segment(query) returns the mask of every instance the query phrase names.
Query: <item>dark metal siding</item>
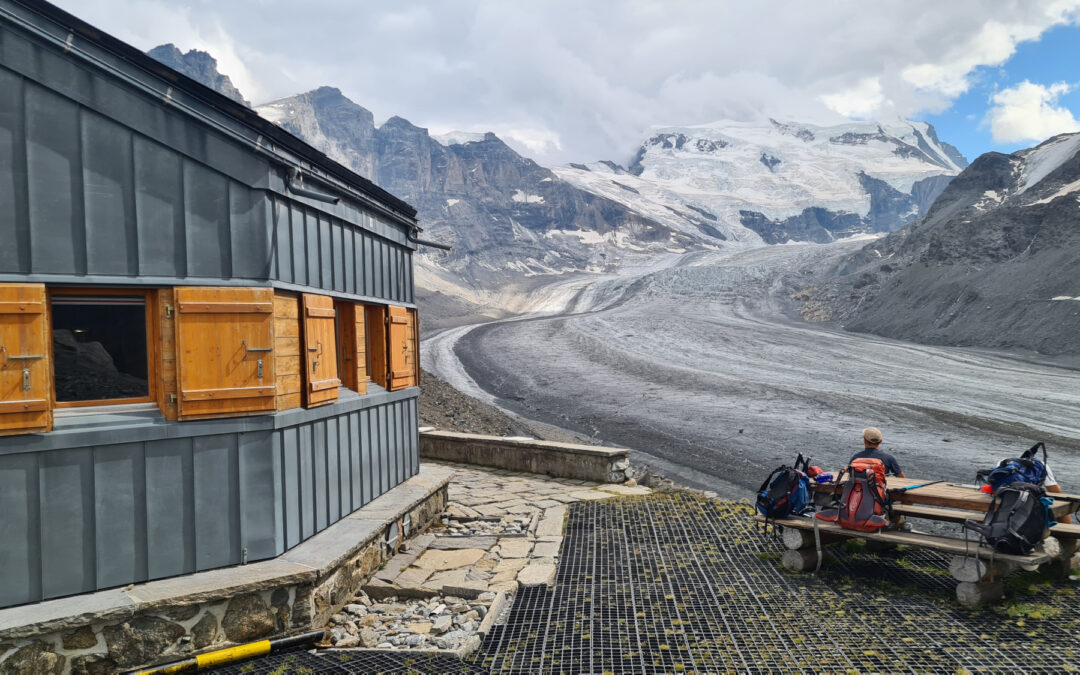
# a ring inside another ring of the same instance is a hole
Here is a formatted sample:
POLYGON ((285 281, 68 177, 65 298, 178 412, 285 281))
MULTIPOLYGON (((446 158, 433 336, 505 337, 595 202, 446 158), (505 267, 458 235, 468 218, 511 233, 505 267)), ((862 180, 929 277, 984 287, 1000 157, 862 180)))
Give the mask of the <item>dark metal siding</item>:
POLYGON ((415 396, 279 428, 0 455, 0 561, 0 606, 8 606, 236 564, 274 557, 336 522, 418 471, 417 402, 415 396))
POLYGON ((31 280, 62 283, 262 283, 276 281, 384 301, 410 304, 414 301, 411 270, 413 246, 407 241, 407 229, 344 198, 338 205, 321 204, 285 193, 282 167, 169 106, 58 55, 0 24, 0 242, 0 281, 31 280))

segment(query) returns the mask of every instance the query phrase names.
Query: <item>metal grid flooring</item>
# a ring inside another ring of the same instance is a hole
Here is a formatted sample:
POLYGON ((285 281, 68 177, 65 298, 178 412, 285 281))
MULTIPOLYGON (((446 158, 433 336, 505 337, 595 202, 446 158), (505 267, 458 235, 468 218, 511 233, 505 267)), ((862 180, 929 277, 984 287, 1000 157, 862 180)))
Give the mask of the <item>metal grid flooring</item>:
POLYGON ((555 587, 521 588, 504 625, 496 627, 466 662, 439 657, 357 651, 284 654, 227 668, 219 672, 448 672, 478 673, 867 672, 1063 672, 1080 664, 1080 605, 1072 582, 1040 586, 1031 575, 1016 577, 1009 583, 1018 597, 997 610, 969 610, 955 604, 946 558, 930 552, 905 551, 870 555, 854 547, 834 547, 836 557, 820 575, 790 573, 779 566, 780 543, 754 531, 749 506, 676 494, 575 503, 570 508, 555 587), (1034 611, 1050 618, 1042 619, 1021 616, 1034 611))

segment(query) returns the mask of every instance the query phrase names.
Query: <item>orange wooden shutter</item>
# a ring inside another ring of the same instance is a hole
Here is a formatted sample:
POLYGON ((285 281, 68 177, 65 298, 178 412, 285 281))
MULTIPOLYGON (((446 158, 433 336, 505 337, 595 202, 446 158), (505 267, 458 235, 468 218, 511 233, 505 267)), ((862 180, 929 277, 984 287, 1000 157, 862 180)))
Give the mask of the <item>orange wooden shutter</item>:
POLYGON ((201 287, 177 287, 175 291, 179 418, 183 420, 274 412, 276 408, 276 394, 273 321, 273 289, 262 288, 201 287))
POLYGON ((387 356, 386 307, 377 305, 366 305, 365 310, 366 324, 369 351, 368 356, 370 363, 369 375, 371 380, 380 386, 388 388, 389 384, 387 375, 388 371, 387 356))
POLYGON ((48 337, 45 287, 41 284, 0 284, 0 436, 30 433, 46 432, 52 429, 52 372, 51 341, 48 337))
POLYGON ((304 359, 306 376, 305 396, 307 408, 334 402, 338 396, 337 388, 341 384, 337 371, 337 356, 334 303, 332 297, 313 294, 303 294, 304 359))
POLYGON ((395 390, 416 386, 417 380, 416 374, 417 368, 417 351, 414 313, 403 307, 389 306, 389 344, 390 380, 388 389, 395 390))
POLYGON ((347 301, 336 301, 335 306, 339 331, 339 361, 342 370, 339 374, 344 386, 361 394, 366 394, 367 384, 365 317, 363 305, 347 301))

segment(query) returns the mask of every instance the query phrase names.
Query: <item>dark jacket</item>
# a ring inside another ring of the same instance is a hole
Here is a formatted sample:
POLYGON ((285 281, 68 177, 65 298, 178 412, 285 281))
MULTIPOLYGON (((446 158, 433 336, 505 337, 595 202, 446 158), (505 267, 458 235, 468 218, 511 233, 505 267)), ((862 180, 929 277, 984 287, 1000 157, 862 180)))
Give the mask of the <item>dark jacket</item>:
POLYGON ((897 475, 902 472, 900 467, 894 456, 877 448, 865 448, 865 449, 853 455, 849 463, 854 462, 855 459, 866 458, 878 459, 883 462, 887 475, 897 475))

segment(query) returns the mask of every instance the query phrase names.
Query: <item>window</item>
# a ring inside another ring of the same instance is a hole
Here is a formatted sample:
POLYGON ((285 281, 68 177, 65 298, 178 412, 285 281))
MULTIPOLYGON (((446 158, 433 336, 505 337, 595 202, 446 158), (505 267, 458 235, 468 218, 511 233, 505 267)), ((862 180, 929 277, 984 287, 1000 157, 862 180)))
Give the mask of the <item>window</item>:
POLYGON ((56 406, 63 407, 117 403, 147 402, 151 400, 151 372, 148 348, 148 310, 147 293, 139 291, 99 291, 52 289, 51 304, 53 376, 56 406))

